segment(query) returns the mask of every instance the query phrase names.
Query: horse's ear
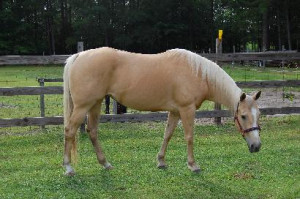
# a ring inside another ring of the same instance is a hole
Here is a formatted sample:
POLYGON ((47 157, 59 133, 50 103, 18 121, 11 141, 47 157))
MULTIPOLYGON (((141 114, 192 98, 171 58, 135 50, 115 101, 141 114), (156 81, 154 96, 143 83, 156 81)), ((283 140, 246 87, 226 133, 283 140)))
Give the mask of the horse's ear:
POLYGON ((256 100, 260 97, 261 93, 261 91, 258 91, 257 93, 253 95, 253 99, 256 100))
POLYGON ((241 103, 244 99, 245 101, 246 96, 245 92, 244 94, 243 92, 242 95, 241 94, 240 98, 241 103))

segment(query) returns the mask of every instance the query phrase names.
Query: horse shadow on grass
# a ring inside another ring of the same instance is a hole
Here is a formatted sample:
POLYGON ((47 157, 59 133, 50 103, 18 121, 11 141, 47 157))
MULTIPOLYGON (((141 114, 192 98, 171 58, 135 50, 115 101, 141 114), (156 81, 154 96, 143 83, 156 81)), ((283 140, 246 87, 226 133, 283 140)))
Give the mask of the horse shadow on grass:
POLYGON ((131 198, 135 198, 141 195, 139 191, 143 190, 144 198, 156 196, 160 196, 163 198, 238 198, 250 198, 250 196, 237 190, 233 190, 225 185, 223 181, 217 182, 207 178, 205 172, 205 170, 199 173, 192 173, 189 171, 185 171, 174 173, 174 169, 158 170, 152 169, 149 174, 134 173, 132 172, 127 176, 124 172, 121 176, 119 172, 102 170, 88 174, 86 172, 83 174, 78 174, 72 177, 65 177, 64 181, 66 189, 70 189, 80 194, 86 194, 91 195, 93 191, 96 194, 103 194, 115 198, 123 195, 131 198))

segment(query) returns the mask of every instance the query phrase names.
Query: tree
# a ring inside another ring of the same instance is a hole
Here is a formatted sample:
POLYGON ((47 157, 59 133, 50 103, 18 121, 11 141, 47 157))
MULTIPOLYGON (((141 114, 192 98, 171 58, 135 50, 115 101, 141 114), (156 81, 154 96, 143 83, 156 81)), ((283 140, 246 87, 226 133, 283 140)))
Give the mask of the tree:
POLYGON ((214 50, 218 29, 224 29, 223 52, 231 52, 234 45, 237 51, 254 50, 279 50, 283 44, 289 49, 299 48, 300 32, 300 15, 299 11, 300 1, 294 0, 283 1, 279 0, 158 0, 44 0, 40 1, 30 0, 0 0, 0 54, 65 54, 76 52, 76 45, 78 41, 83 41, 86 49, 107 46, 133 51, 147 53, 159 52, 172 48, 184 48, 200 52, 208 52, 208 49, 214 50))

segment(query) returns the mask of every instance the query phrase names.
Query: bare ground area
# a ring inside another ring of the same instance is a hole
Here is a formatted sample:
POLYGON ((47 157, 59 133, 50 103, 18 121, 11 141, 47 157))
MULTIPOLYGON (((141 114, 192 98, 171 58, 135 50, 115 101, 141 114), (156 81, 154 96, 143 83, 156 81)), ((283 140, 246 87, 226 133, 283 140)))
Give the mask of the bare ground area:
POLYGON ((300 105, 300 92, 286 90, 280 89, 265 89, 262 94, 261 98, 259 102, 259 107, 263 108, 270 107, 299 107, 300 105))

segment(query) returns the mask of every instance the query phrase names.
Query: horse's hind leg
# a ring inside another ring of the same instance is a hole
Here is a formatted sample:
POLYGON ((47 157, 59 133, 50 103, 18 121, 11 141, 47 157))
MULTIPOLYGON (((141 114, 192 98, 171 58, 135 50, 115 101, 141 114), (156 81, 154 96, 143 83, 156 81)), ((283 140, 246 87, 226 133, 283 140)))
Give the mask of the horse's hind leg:
POLYGON ((176 127, 178 123, 179 118, 179 114, 177 113, 170 112, 168 116, 168 118, 167 125, 165 130, 164 139, 159 153, 158 154, 157 158, 158 160, 158 168, 166 168, 165 157, 167 147, 170 140, 176 127))
POLYGON ((94 105, 90 110, 88 114, 88 126, 87 130, 89 134, 90 138, 91 141, 93 145, 97 156, 98 162, 104 166, 104 168, 109 169, 113 168, 112 167, 110 163, 106 161, 106 159, 104 155, 100 145, 98 141, 97 131, 98 127, 98 123, 100 112, 102 99, 101 101, 94 105))
POLYGON ((66 175, 74 175, 75 173, 73 169, 70 164, 71 162, 71 150, 73 150, 74 156, 75 159, 76 157, 76 134, 77 130, 80 125, 84 120, 87 110, 86 108, 81 108, 75 107, 71 116, 69 122, 65 128, 65 139, 64 158, 64 165, 66 168, 66 175))

